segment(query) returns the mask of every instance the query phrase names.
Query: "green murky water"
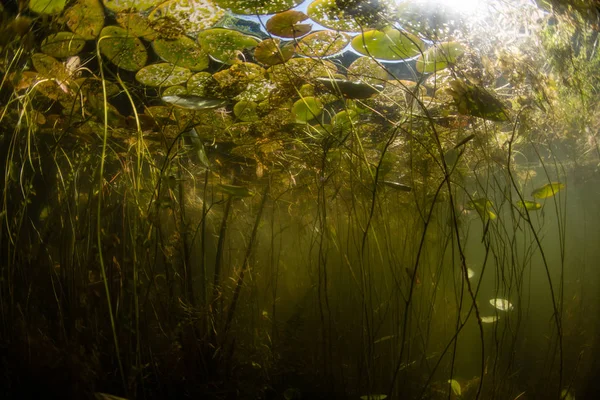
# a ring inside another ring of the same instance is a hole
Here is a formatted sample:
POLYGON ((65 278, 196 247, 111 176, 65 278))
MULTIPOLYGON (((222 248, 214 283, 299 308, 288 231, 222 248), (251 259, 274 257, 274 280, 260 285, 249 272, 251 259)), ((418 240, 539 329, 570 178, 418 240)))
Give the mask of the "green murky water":
POLYGON ((598 9, 590 2, 475 2, 393 1, 317 0, 313 1, 209 0, 166 1, 35 0, 8 3, 1 9, 0 62, 0 146, 3 176, 0 232, 1 398, 154 399, 594 399, 598 392, 599 300, 600 182, 598 141, 598 9))

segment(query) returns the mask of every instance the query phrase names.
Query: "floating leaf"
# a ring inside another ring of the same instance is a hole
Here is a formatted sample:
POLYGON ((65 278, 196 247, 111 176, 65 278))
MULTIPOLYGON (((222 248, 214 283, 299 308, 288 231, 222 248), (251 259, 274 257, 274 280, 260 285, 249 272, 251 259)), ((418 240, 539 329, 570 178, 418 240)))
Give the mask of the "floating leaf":
POLYGON ((419 54, 424 46, 422 41, 416 36, 404 31, 392 27, 388 27, 381 30, 370 30, 356 36, 352 41, 352 48, 361 54, 376 58, 376 59, 392 61, 409 59, 419 54))
POLYGON ((182 84, 188 80, 191 75, 191 71, 186 68, 180 67, 167 63, 160 63, 147 66, 141 69, 137 72, 135 77, 137 81, 147 86, 170 86, 182 84))
POLYGON ((295 48, 293 43, 289 43, 281 47, 280 46, 280 39, 275 38, 270 40, 270 38, 262 41, 256 46, 254 54, 256 61, 266 65, 274 65, 283 63, 290 59, 294 54, 295 48))
POLYGON ((311 120, 315 118, 321 114, 323 108, 322 104, 319 99, 310 96, 308 97, 304 97, 295 102, 292 107, 292 113, 297 122, 304 123, 311 120))
POLYGON ((375 60, 370 57, 363 57, 358 58, 351 63, 347 70, 348 79, 352 81, 359 81, 371 84, 381 84, 387 80, 388 76, 388 72, 375 60))
POLYGON ((311 80, 320 77, 327 77, 333 74, 337 73, 337 66, 329 61, 325 61, 308 58, 293 58, 283 65, 275 65, 269 68, 268 70, 271 80, 278 83, 289 83, 298 84, 299 87, 307 80, 311 80))
POLYGON ((559 182, 552 182, 534 190, 531 194, 534 198, 541 199, 547 198, 553 196, 561 190, 565 188, 565 185, 559 182))
POLYGON ((150 22, 146 16, 139 13, 119 12, 116 16, 116 22, 132 36, 139 37, 151 41, 155 40, 160 35, 152 27, 150 22))
POLYGON ((499 310, 504 311, 509 311, 513 309, 514 307, 508 300, 500 298, 494 298, 496 299, 491 299, 489 300, 490 304, 499 310))
POLYGON ((256 102, 243 100, 236 103, 233 110, 235 116, 240 120, 246 122, 255 121, 259 119, 259 118, 256 112, 257 106, 256 102))
POLYGON ((215 60, 228 64, 234 63, 238 60, 238 56, 246 49, 254 48, 259 42, 256 38, 246 35, 234 30, 219 28, 213 28, 201 32, 198 36, 198 41, 203 49, 209 53, 215 60))
POLYGON ((95 39, 101 31, 104 25, 105 18, 104 9, 99 0, 79 0, 63 14, 67 25, 72 31, 87 40, 95 39))
POLYGON ((52 15, 60 13, 64 8, 67 0, 29 0, 29 9, 33 12, 39 14, 52 15))
POLYGON ((187 83, 187 90, 188 94, 192 95, 196 95, 200 97, 210 97, 215 95, 215 88, 218 84, 211 74, 207 72, 199 72, 190 77, 187 83))
POLYGON ((286 38, 297 38, 306 34, 312 30, 312 24, 300 24, 298 23, 305 20, 309 17, 301 11, 289 10, 275 15, 268 20, 266 24, 266 28, 269 33, 286 38))
POLYGON ((500 317, 495 315, 493 316, 485 316, 481 317, 481 322, 484 323, 493 323, 500 319, 500 317))
POLYGON ((226 194, 230 195, 234 197, 248 197, 253 195, 253 194, 247 187, 234 185, 223 184, 219 184, 218 187, 220 191, 226 194))
POLYGON ((151 21, 167 20, 168 21, 177 21, 186 33, 192 35, 209 28, 214 25, 225 15, 225 11, 218 6, 215 1, 209 0, 178 0, 176 1, 165 1, 151 11, 148 17, 151 21))
POLYGON ((338 31, 355 32, 359 32, 363 29, 373 27, 382 21, 380 15, 389 15, 389 13, 395 5, 393 1, 381 0, 374 2, 367 2, 364 6, 358 2, 346 2, 335 0, 315 0, 307 7, 307 14, 311 19, 325 27, 338 31), (342 5, 346 3, 345 7, 342 5))
POLYGON ((104 6, 108 9, 115 12, 119 12, 127 10, 136 11, 144 11, 149 9, 159 4, 165 0, 103 0, 104 6))
POLYGON ((456 396, 461 396, 462 393, 461 386, 458 381, 457 381, 453 379, 447 381, 450 383, 451 388, 453 392, 456 396))
POLYGON ((272 14, 288 10, 302 3, 305 0, 213 0, 221 7, 226 8, 237 14, 248 15, 261 15, 272 14))
POLYGON ((169 94, 165 93, 162 98, 162 100, 170 104, 172 104, 181 108, 192 110, 202 110, 216 108, 224 106, 229 102, 227 100, 219 99, 207 98, 183 93, 179 93, 169 94))
POLYGON ((181 67, 187 68, 193 71, 200 71, 206 69, 209 64, 209 59, 207 55, 194 40, 186 36, 181 36, 175 40, 163 39, 157 39, 152 42, 153 48, 157 55, 165 61, 181 67))
POLYGON ((145 65, 148 57, 145 47, 139 39, 130 35, 125 29, 117 26, 108 26, 102 29, 99 44, 100 51, 107 59, 120 68, 130 71, 137 71, 145 65))
POLYGON ((538 210, 542 208, 542 204, 539 203, 534 201, 525 200, 523 201, 519 201, 516 203, 519 208, 525 209, 529 211, 534 211, 538 210))
POLYGON ((452 96, 459 113, 465 115, 470 115, 494 121, 504 121, 508 120, 508 116, 504 106, 501 102, 483 88, 473 85, 467 84, 459 80, 454 80, 450 82, 450 89, 447 90, 452 96))
POLYGON ((298 52, 305 56, 314 57, 328 57, 339 53, 349 44, 349 38, 348 34, 326 30, 314 32, 302 38, 298 43, 298 52))
POLYGON ((78 54, 83 48, 85 44, 85 40, 80 36, 70 32, 58 32, 47 37, 43 40, 40 47, 42 52, 58 58, 64 58, 78 54))
POLYGON ((448 64, 453 64, 459 56, 463 54, 465 50, 463 45, 457 42, 444 42, 430 48, 418 57, 416 63, 416 71, 423 73, 432 73, 447 68, 448 64))

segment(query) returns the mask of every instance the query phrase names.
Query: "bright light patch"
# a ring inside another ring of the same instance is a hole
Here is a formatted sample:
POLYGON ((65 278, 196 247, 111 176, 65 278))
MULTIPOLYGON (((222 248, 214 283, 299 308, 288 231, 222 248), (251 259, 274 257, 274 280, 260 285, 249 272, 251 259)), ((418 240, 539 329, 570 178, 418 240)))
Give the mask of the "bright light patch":
MULTIPOLYGON (((434 9, 438 8, 442 8, 462 14, 469 15, 474 15, 478 13, 485 12, 487 8, 486 5, 486 0, 418 0, 417 2, 425 5, 434 9)), ((400 4, 406 0, 396 0, 397 3, 400 4)))

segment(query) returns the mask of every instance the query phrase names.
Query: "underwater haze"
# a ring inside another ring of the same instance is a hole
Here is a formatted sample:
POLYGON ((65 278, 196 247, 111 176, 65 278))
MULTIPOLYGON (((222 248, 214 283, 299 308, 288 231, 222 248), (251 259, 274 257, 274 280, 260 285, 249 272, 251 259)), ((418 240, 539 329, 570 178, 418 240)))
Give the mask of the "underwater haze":
POLYGON ((0 7, 0 170, 3 174, 0 211, 0 399, 178 399, 511 400, 600 398, 600 113, 600 9, 593 1, 525 0, 33 0, 4 2, 0 7))

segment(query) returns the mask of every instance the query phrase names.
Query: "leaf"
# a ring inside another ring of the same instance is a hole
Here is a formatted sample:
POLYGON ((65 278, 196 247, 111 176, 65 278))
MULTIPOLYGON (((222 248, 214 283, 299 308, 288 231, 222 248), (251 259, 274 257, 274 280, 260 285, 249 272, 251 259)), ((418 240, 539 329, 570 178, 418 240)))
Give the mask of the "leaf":
POLYGON ((266 28, 268 32, 274 35, 286 38, 297 38, 306 34, 312 30, 312 24, 299 24, 298 22, 308 19, 307 15, 300 11, 290 10, 275 15, 268 20, 266 24, 266 28))
POLYGON ((542 204, 539 203, 534 201, 525 200, 523 201, 519 201, 515 204, 519 207, 523 209, 527 209, 529 211, 534 211, 538 210, 542 208, 542 204))
POLYGON ((315 118, 321 114, 323 106, 319 99, 310 96, 308 97, 304 97, 298 100, 293 104, 292 109, 292 113, 297 122, 301 123, 305 123, 315 118))
POLYGON ((431 47, 418 57, 416 63, 416 71, 423 73, 432 73, 447 68, 447 66, 454 63, 459 56, 463 54, 465 50, 463 45, 457 42, 444 42, 431 47))
POLYGON ((179 85, 187 81, 192 74, 190 70, 186 68, 180 67, 167 63, 160 63, 147 66, 141 69, 137 72, 135 77, 137 81, 147 86, 168 86, 179 85))
POLYGON ((194 40, 186 36, 181 36, 175 40, 163 39, 157 39, 152 42, 153 49, 157 55, 165 61, 181 67, 187 68, 193 71, 200 71, 206 69, 209 64, 209 60, 208 56, 194 40))
POLYGON ((107 59, 120 68, 133 72, 138 70, 146 64, 148 55, 144 46, 140 40, 136 37, 131 36, 128 31, 118 26, 107 26, 102 29, 99 44, 100 51, 107 59))
POLYGON ((349 42, 349 34, 327 30, 314 32, 302 38, 298 43, 298 52, 305 56, 314 57, 329 57, 341 52, 346 47, 349 42))
POLYGON ((104 9, 99 0, 79 0, 63 14, 67 25, 71 31, 79 35, 87 40, 95 39, 101 31, 104 25, 105 18, 104 9))
POLYGON ((201 46, 211 57, 220 62, 227 64, 232 64, 238 61, 238 56, 246 49, 254 48, 259 42, 256 38, 246 35, 234 30, 221 28, 213 28, 200 32, 197 39, 201 46))
POLYGON ((256 112, 257 105, 254 101, 241 100, 235 104, 233 111, 235 116, 240 120, 246 122, 257 121, 259 118, 256 112))
POLYGON ((547 198, 553 196, 561 190, 565 188, 565 185, 559 182, 552 182, 534 190, 531 194, 534 198, 541 199, 547 198))
POLYGON ((424 46, 423 42, 419 38, 412 34, 392 27, 388 27, 381 30, 370 30, 354 37, 351 43, 354 50, 361 54, 383 60, 391 61, 409 59, 419 54, 424 46))
POLYGON ((225 11, 219 7, 216 1, 210 0, 188 0, 166 1, 161 0, 159 5, 152 10, 148 16, 150 21, 163 21, 168 20, 177 22, 187 34, 193 35, 214 25, 225 15, 225 11))
POLYGON ((487 215, 491 220, 495 220, 497 218, 496 214, 492 211, 493 203, 489 200, 485 198, 481 198, 472 200, 467 203, 466 208, 470 210, 475 210, 479 213, 482 218, 487 214, 487 215))
POLYGON ((214 0, 215 3, 224 8, 228 8, 233 12, 237 14, 248 15, 259 15, 272 14, 288 10, 302 3, 305 0, 214 0))
POLYGON ((136 11, 144 11, 149 9, 159 4, 165 0, 103 0, 104 6, 108 9, 115 12, 119 12, 127 10, 136 11))
POLYGON ((52 15, 60 13, 64 8, 66 4, 66 0, 29 0, 29 9, 37 14, 52 15))
POLYGON ((78 54, 82 50, 85 45, 85 40, 79 35, 69 32, 60 32, 47 36, 42 42, 40 48, 42 52, 57 58, 64 58, 78 54))
POLYGON ((273 65, 285 63, 287 61, 295 54, 295 48, 293 42, 280 47, 280 39, 275 38, 273 39, 269 38, 262 41, 256 46, 254 54, 256 61, 266 65, 273 65))

